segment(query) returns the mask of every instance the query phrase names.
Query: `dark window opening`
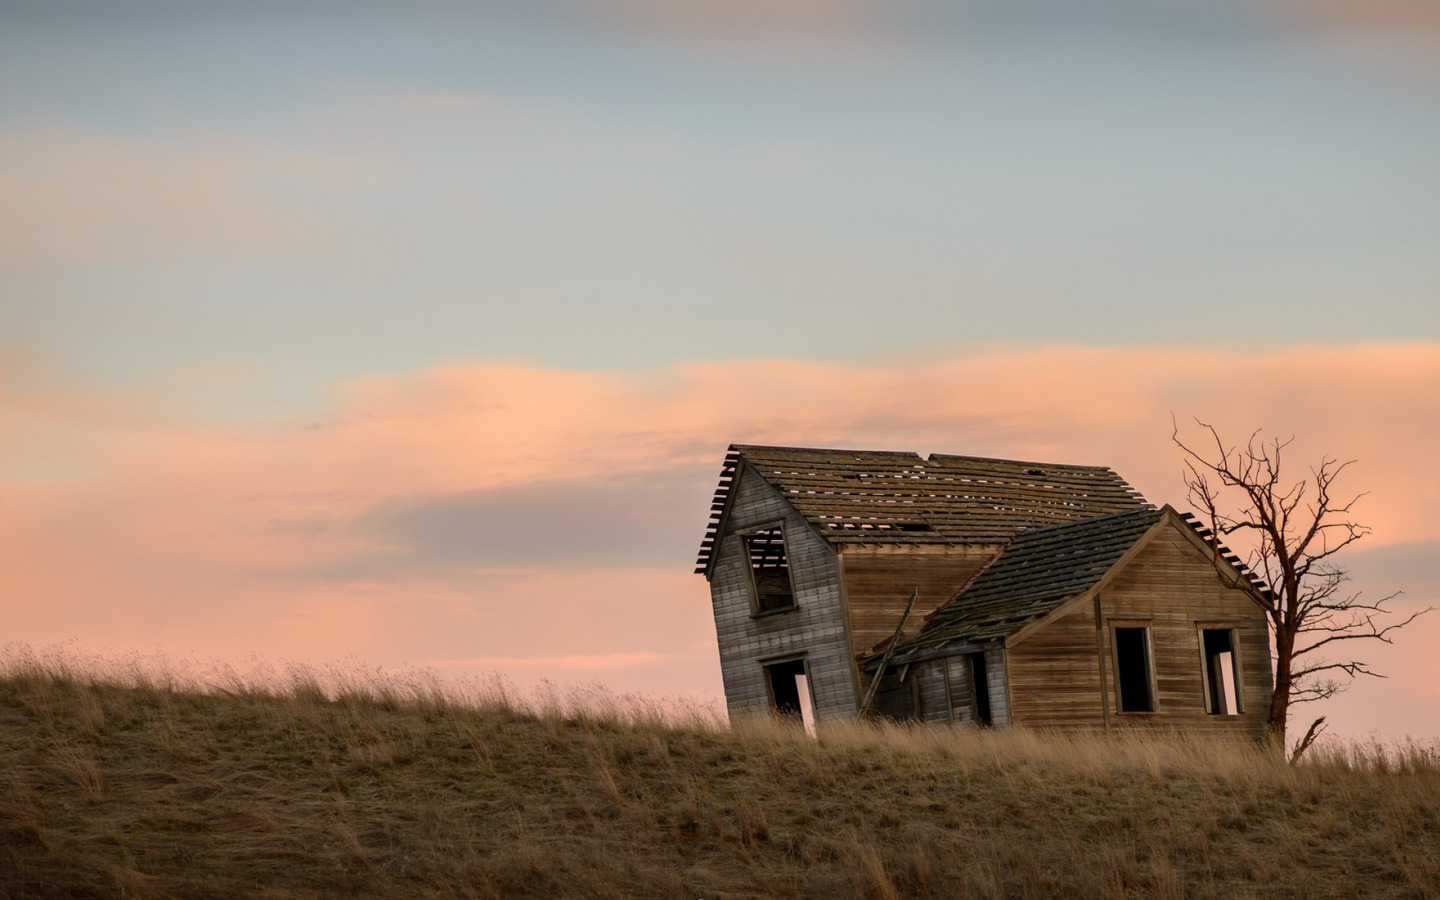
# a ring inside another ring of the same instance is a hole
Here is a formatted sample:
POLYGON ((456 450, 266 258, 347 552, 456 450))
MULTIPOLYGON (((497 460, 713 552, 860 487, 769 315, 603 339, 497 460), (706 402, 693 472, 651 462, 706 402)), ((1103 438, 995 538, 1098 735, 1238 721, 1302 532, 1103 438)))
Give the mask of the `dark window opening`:
POLYGON ((1116 627, 1114 631, 1114 645, 1121 712, 1153 712, 1155 707, 1151 684, 1150 664, 1147 645, 1147 627, 1116 627))
POLYGON ((917 677, 904 677, 909 674, 908 667, 898 670, 892 669, 886 671, 881 680, 872 704, 872 708, 877 716, 894 721, 915 721, 921 719, 921 710, 919 700, 919 685, 917 677))
POLYGON ((1242 712, 1238 687, 1239 681, 1233 631, 1229 629, 1203 629, 1201 633, 1205 664, 1204 670, 1207 693, 1207 712, 1213 715, 1237 715, 1242 712))
POLYGON ((985 657, 983 652, 969 654, 970 668, 972 683, 972 694, 974 701, 974 711, 977 722, 984 727, 992 724, 991 702, 985 657))
POLYGON ((776 714, 803 723, 808 728, 813 726, 813 712, 810 700, 808 680, 805 660, 801 659, 768 665, 764 667, 771 700, 772 711, 776 714))
POLYGON ((763 612, 794 607, 794 599, 783 532, 780 526, 772 528, 745 535, 743 539, 750 562, 752 577, 755 590, 757 611, 763 612))

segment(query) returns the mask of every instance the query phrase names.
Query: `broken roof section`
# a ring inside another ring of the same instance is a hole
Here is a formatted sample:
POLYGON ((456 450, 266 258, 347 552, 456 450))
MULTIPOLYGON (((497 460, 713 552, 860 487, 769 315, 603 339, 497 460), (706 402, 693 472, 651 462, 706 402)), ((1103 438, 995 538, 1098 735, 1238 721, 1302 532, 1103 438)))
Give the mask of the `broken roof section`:
POLYGON ((1205 529, 1198 526, 1191 517, 1166 506, 1160 509, 1144 508, 1024 531, 1015 537, 1008 547, 947 603, 929 616, 919 633, 898 643, 893 659, 901 660, 949 645, 979 643, 1009 637, 1073 599, 1095 588, 1134 549, 1138 549, 1162 518, 1194 535, 1198 545, 1206 548, 1235 573, 1234 586, 1249 590, 1258 598, 1268 595, 1268 588, 1205 529))
POLYGON ((1164 516, 1167 509, 1144 508, 1026 531, 1016 536, 1007 549, 952 600, 933 614, 919 633, 896 648, 901 655, 957 642, 972 643, 1010 636, 1032 621, 1053 611, 1068 599, 1092 588, 1164 516))
POLYGON ((864 451, 731 445, 713 501, 711 522, 697 560, 697 573, 705 574, 740 462, 776 488, 831 543, 1000 545, 1027 528, 1149 507, 1143 497, 1108 467, 1067 465, 935 454, 926 459, 913 452, 864 451))

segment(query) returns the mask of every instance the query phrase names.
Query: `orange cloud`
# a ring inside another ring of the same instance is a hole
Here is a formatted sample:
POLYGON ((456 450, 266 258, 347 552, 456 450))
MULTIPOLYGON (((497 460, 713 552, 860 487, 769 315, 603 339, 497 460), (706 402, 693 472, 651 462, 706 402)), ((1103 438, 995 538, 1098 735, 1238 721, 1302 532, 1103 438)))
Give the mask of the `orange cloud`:
MULTIPOLYGON (((308 423, 224 428, 187 422, 145 398, 67 391, 33 377, 0 381, 0 569, 8 573, 0 606, 14 638, 45 642, 74 637, 112 649, 159 647, 226 657, 257 653, 288 658, 359 656, 388 666, 404 662, 520 668, 534 677, 589 678, 599 671, 616 689, 713 692, 719 685, 705 585, 689 572, 724 448, 730 441, 906 449, 1112 465, 1155 502, 1183 502, 1180 455, 1170 442, 1172 410, 1193 439, 1189 416, 1201 416, 1238 441, 1256 427, 1298 436, 1290 458, 1301 467, 1325 453, 1358 460, 1347 486, 1369 492, 1357 510, 1375 530, 1370 547, 1426 547, 1440 540, 1440 474, 1432 465, 1440 424, 1440 343, 1286 347, 1266 352, 1168 347, 1113 349, 1054 346, 962 357, 849 365, 777 359, 692 363, 635 372, 576 372, 492 361, 345 384, 329 412, 308 423), (36 476, 56 452, 78 462, 36 476)), ((1399 561, 1421 585, 1439 584, 1423 552, 1406 552, 1399 561)), ((1430 662, 1413 658, 1406 677, 1437 678, 1430 662)))

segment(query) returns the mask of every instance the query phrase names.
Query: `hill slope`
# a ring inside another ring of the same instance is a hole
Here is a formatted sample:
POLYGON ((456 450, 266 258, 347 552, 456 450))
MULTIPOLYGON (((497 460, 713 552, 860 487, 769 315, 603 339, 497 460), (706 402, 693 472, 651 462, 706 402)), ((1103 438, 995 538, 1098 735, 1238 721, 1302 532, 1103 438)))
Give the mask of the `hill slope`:
POLYGON ((1293 770, 1251 748, 1158 741, 1063 740, 1026 734, 836 727, 812 741, 794 729, 755 722, 730 730, 699 720, 676 726, 647 711, 597 703, 578 713, 532 712, 499 697, 459 702, 435 687, 378 683, 325 689, 304 676, 285 689, 164 687, 137 676, 119 681, 90 678, 56 666, 14 665, 0 679, 0 897, 426 897, 573 896, 577 897, 1224 896, 1440 896, 1440 759, 1433 750, 1331 752, 1293 770))

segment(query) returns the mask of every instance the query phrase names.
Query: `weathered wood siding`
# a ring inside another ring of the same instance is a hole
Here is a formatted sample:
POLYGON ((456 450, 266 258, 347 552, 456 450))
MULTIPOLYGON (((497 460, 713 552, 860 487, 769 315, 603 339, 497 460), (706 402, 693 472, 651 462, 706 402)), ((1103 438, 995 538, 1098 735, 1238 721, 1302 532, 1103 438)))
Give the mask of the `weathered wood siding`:
POLYGON ((940 658, 918 662, 912 665, 889 669, 873 701, 872 712, 876 715, 899 721, 922 721, 932 723, 949 724, 952 720, 945 659, 940 658))
MULTIPOLYGON (((967 654, 921 660, 907 667, 891 667, 875 699, 874 710, 877 714, 900 720, 912 719, 937 724, 973 725, 977 723, 971 664, 967 654), (903 683, 899 676, 902 671, 907 675, 903 683)), ((1009 721, 1003 648, 995 647, 984 651, 987 664, 986 671, 991 700, 991 724, 1002 725, 1009 721)))
POLYGON ((1002 648, 996 648, 985 651, 987 671, 987 680, 990 690, 990 699, 992 724, 997 726, 1010 724, 1012 720, 1011 697, 1012 693, 1007 662, 1008 652, 1002 648))
POLYGON ((957 655, 942 658, 948 677, 949 702, 951 719, 955 724, 966 725, 975 724, 974 698, 971 667, 964 656, 957 655))
POLYGON ((711 578, 711 592, 729 715, 762 714, 771 709, 763 666, 772 660, 805 655, 816 716, 854 715, 857 706, 855 670, 846 628, 837 554, 773 487, 742 465, 723 532, 718 538, 711 578), (758 616, 754 614, 748 558, 740 535, 776 522, 782 523, 795 601, 795 610, 758 616))
MULTIPOLYGON (((955 654, 936 661, 944 665, 948 679, 948 721, 958 725, 978 725, 971 661, 968 654, 955 654)), ((991 725, 1007 725, 1010 720, 1006 663, 1006 651, 1000 647, 992 647, 984 651, 986 666, 986 680, 989 690, 991 725)))
POLYGON ((932 723, 949 723, 951 718, 944 663, 943 659, 935 659, 912 665, 909 670, 908 677, 916 680, 918 686, 919 708, 916 716, 919 720, 932 723))
POLYGON ((870 650, 893 635, 913 591, 919 588, 916 603, 906 625, 905 636, 919 632, 925 616, 945 603, 987 562, 999 553, 1001 547, 976 547, 936 545, 850 545, 840 548, 853 650, 857 654, 870 650))
POLYGON ((897 721, 906 721, 915 719, 918 700, 915 689, 917 682, 911 677, 902 683, 898 669, 891 669, 885 676, 874 696, 870 710, 871 715, 897 721))
POLYGON ((1100 669, 1100 654, 1093 603, 1059 615, 1021 643, 1009 648, 1009 673, 1014 722, 1028 726, 1043 727, 1104 726, 1100 669))
POLYGON ((1008 649, 1008 669, 1014 722, 1033 727, 1083 727, 1120 729, 1181 727, 1190 732, 1262 736, 1272 687, 1268 635, 1262 611, 1246 592, 1225 585, 1209 558, 1174 526, 1168 526, 1151 540, 1099 594, 1099 623, 1093 603, 1071 608, 1008 649), (1110 627, 1115 623, 1148 626, 1156 701, 1154 713, 1119 713, 1110 627), (1238 635, 1242 713, 1238 715, 1209 715, 1206 710, 1199 628, 1203 625, 1234 628, 1238 635))

